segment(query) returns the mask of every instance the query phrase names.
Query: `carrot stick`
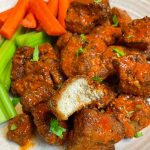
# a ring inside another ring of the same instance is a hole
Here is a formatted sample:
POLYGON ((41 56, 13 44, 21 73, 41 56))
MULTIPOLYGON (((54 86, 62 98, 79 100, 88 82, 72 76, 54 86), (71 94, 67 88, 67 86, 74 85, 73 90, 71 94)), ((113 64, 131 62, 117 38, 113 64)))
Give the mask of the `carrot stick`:
POLYGON ((36 28, 37 25, 36 20, 32 12, 29 12, 26 16, 22 21, 21 23, 23 27, 28 28, 36 28))
POLYGON ((68 0, 59 0, 59 5, 58 18, 59 21, 62 26, 65 27, 65 19, 67 14, 67 10, 69 7, 70 1, 68 0))
POLYGON ((3 24, 6 20, 11 12, 12 12, 14 8, 10 8, 12 9, 9 9, 1 13, 0 14, 0 24, 3 24))
MULTIPOLYGON (((48 4, 48 7, 52 14, 56 17, 57 17, 58 11, 58 0, 49 0, 47 6, 48 4)), ((37 25, 36 30, 37 31, 42 31, 42 27, 39 25, 41 24, 37 25)))
POLYGON ((64 34, 65 32, 65 30, 60 24, 54 16, 53 16, 48 7, 43 0, 30 0, 30 6, 32 11, 42 27, 48 35, 55 35, 53 36, 64 34))
POLYGON ((48 7, 52 14, 56 17, 57 17, 58 9, 58 0, 49 0, 48 3, 48 7))
POLYGON ((10 39, 13 35, 17 29, 17 28, 19 25, 21 21, 25 15, 28 8, 28 6, 29 0, 19 0, 17 4, 12 12, 9 16, 6 21, 2 27, 0 31, 1 34, 8 39, 10 39))

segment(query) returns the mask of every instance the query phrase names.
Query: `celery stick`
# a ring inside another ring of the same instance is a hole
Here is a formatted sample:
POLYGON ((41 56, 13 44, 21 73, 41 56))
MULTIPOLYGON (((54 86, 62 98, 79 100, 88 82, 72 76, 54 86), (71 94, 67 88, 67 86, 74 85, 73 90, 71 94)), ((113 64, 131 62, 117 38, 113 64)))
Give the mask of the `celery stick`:
POLYGON ((16 50, 16 46, 15 46, 14 42, 10 41, 5 41, 8 43, 8 47, 6 47, 5 51, 3 51, 0 55, 0 74, 2 74, 2 73, 8 64, 11 59, 12 59, 14 54, 16 50))
POLYGON ((5 122, 9 120, 9 117, 5 109, 5 108, 2 103, 0 99, 0 124, 5 122))
POLYGON ((9 47, 10 42, 15 42, 16 37, 24 33, 25 29, 24 31, 24 28, 20 27, 16 32, 12 38, 10 39, 12 40, 5 40, 5 43, 4 41, 0 48, 0 56, 1 54, 1 53, 6 52, 9 47), (6 49, 6 50, 5 51, 5 49, 6 49))
POLYGON ((7 91, 9 91, 11 84, 11 76, 12 66, 12 62, 12 61, 8 63, 10 64, 8 64, 6 69, 5 76, 4 85, 7 91))
POLYGON ((24 34, 17 37, 16 38, 16 42, 19 47, 23 46, 22 43, 24 43, 27 38, 31 35, 35 33, 36 32, 30 32, 25 34, 24 34))
POLYGON ((5 39, 5 38, 0 35, 0 46, 4 43, 5 39))
POLYGON ((7 92, 5 88, 2 84, 1 82, 0 85, 0 98, 1 102, 3 105, 6 111, 9 116, 9 118, 12 118, 16 116, 16 114, 17 114, 15 109, 11 101, 7 92))
POLYGON ((27 46, 34 47, 42 44, 46 42, 49 42, 50 40, 49 36, 45 33, 43 32, 38 32, 33 34, 26 33, 28 34, 18 36, 16 39, 17 45, 20 46, 27 46), (24 35, 24 39, 23 41, 23 37, 24 35))
POLYGON ((12 65, 12 61, 10 61, 4 70, 1 74, 0 76, 0 80, 5 87, 7 91, 9 91, 11 83, 11 75, 12 65))
POLYGON ((12 38, 11 40, 6 40, 2 45, 0 48, 0 74, 3 72, 8 63, 12 58, 14 54, 16 49, 15 42, 16 37, 24 32, 24 29, 23 28, 19 28, 12 38))
POLYGON ((1 124, 7 121, 8 120, 5 116, 5 115, 1 109, 0 107, 0 124, 1 124))

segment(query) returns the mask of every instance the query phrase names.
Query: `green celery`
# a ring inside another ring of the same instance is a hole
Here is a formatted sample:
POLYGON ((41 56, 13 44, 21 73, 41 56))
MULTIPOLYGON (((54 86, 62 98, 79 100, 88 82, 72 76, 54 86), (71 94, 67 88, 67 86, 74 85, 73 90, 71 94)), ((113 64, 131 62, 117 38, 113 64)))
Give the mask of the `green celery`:
POLYGON ((49 42, 50 40, 49 36, 45 33, 43 32, 36 32, 38 33, 34 33, 30 34, 32 33, 27 33, 23 35, 18 36, 16 39, 17 44, 19 47, 24 46, 28 46, 33 47, 38 46, 46 42, 49 42))
POLYGON ((19 47, 24 46, 23 43, 25 43, 25 40, 30 36, 36 32, 28 32, 30 33, 26 33, 22 35, 21 35, 16 38, 16 42, 19 47))
POLYGON ((5 49, 6 50, 1 53, 0 54, 0 61, 1 59, 0 64, 0 73, 1 75, 8 64, 11 59, 12 59, 14 54, 16 50, 16 47, 14 42, 12 41, 5 41, 9 44, 8 45, 5 49))
POLYGON ((0 81, 2 82, 5 87, 7 91, 9 91, 11 83, 11 75, 12 65, 12 61, 10 61, 4 70, 0 77, 0 81))
POLYGON ((11 84, 11 76, 12 66, 12 62, 9 62, 9 64, 7 66, 6 74, 5 78, 4 85, 7 91, 9 91, 11 84))
POLYGON ((6 111, 9 116, 9 118, 12 118, 16 116, 16 114, 17 114, 15 109, 11 101, 7 92, 5 88, 0 81, 0 100, 4 107, 6 111))
POLYGON ((25 32, 24 28, 20 27, 16 32, 12 38, 10 39, 12 40, 5 40, 5 43, 4 41, 0 48, 0 56, 2 52, 3 54, 3 50, 4 52, 8 50, 4 50, 7 49, 9 47, 10 41, 15 43, 16 37, 24 33, 25 32))
POLYGON ((0 46, 4 43, 5 39, 5 38, 0 35, 0 46))
POLYGON ((12 38, 11 40, 6 40, 2 45, 0 48, 0 76, 4 70, 9 62, 12 58, 16 50, 15 40, 17 36, 23 33, 24 32, 23 28, 19 28, 12 38))
POLYGON ((0 99, 0 124, 5 122, 9 120, 9 117, 5 109, 5 108, 2 103, 0 99))

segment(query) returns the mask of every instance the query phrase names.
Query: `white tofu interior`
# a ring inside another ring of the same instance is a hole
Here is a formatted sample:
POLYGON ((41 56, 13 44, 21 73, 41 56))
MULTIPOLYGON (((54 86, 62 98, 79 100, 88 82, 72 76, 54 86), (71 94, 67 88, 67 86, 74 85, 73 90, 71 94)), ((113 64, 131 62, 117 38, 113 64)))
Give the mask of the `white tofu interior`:
POLYGON ((95 90, 90 86, 85 78, 80 78, 71 83, 62 94, 59 100, 58 107, 59 111, 60 111, 65 115, 63 116, 67 117, 71 115, 75 112, 80 109, 86 105, 91 104, 91 102, 95 100, 99 100, 103 95, 103 92, 97 91, 95 90))

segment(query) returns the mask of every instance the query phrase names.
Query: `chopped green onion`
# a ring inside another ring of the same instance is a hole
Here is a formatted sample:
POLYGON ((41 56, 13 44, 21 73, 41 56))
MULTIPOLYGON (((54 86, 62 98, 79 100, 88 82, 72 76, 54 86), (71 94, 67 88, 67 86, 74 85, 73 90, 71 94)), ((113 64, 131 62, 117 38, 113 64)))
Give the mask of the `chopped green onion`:
POLYGON ((133 35, 129 35, 128 34, 127 39, 133 38, 134 36, 133 35))
POLYGON ((136 105, 136 108, 142 108, 142 105, 136 105))
POLYGON ((135 135, 136 138, 142 137, 143 135, 143 133, 141 132, 137 132, 135 135))
POLYGON ((118 19, 116 15, 114 15, 113 18, 113 26, 116 27, 117 27, 119 23, 118 19))
POLYGON ((85 34, 81 34, 80 36, 82 41, 85 42, 87 41, 86 36, 85 34))
POLYGON ((62 62, 65 60, 62 56, 61 61, 62 62))
POLYGON ((102 78, 98 76, 94 76, 92 79, 92 80, 97 82, 100 83, 104 80, 102 78))
POLYGON ((12 99, 12 103, 15 108, 16 106, 20 101, 20 98, 19 97, 15 97, 12 99))
POLYGON ((33 57, 32 61, 39 61, 39 51, 38 46, 36 46, 33 53, 33 57))
POLYGON ((94 0, 95 5, 96 4, 99 4, 103 1, 101 0, 94 0))
POLYGON ((126 55, 124 52, 116 48, 112 48, 113 52, 115 52, 117 56, 118 57, 122 57, 126 55))
POLYGON ((16 124, 12 124, 10 130, 13 131, 17 129, 17 125, 16 124))
POLYGON ((62 139, 63 137, 63 133, 66 132, 66 129, 60 126, 58 120, 54 118, 52 118, 50 124, 50 128, 49 132, 51 132, 56 135, 60 138, 62 139))
POLYGON ((85 52, 85 49, 83 48, 79 48, 77 52, 76 53, 76 57, 78 57, 85 52))
POLYGON ((102 108, 100 112, 102 113, 105 113, 105 110, 103 109, 102 108))
POLYGON ((127 116, 130 117, 131 117, 131 116, 135 111, 136 110, 131 110, 133 111, 128 112, 127 116))
POLYGON ((63 83, 61 83, 57 85, 57 90, 58 90, 62 87, 63 83))

